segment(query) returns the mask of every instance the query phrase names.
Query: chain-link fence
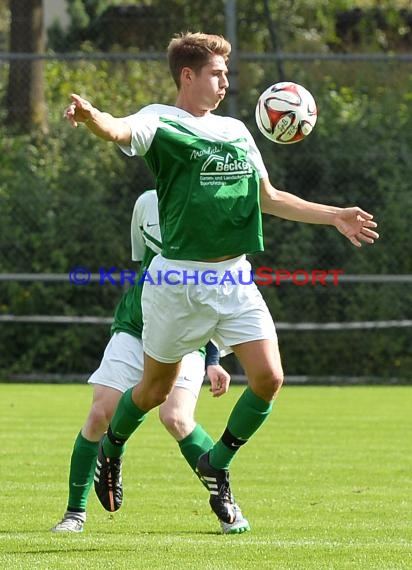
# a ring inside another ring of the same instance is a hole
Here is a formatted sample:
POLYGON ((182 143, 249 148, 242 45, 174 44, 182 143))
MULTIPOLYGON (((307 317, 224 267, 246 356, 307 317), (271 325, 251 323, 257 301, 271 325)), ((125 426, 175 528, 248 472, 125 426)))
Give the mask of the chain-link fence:
MULTIPOLYGON (((268 267, 273 275, 282 275, 281 284, 260 285, 277 322, 288 377, 407 378, 411 362, 411 250, 406 216, 411 203, 411 142, 412 56, 252 53, 239 50, 232 58, 231 91, 219 112, 238 115, 249 127, 262 151, 273 184, 315 201, 344 205, 358 204, 376 215, 383 238, 376 245, 358 250, 331 229, 265 218, 266 253, 253 258, 254 268, 268 267), (254 120, 254 109, 259 92, 278 80, 280 67, 284 77, 307 86, 315 96, 320 111, 317 126, 307 141, 291 146, 274 145, 259 135, 254 120), (329 272, 327 284, 312 284, 313 271, 329 272), (338 284, 332 283, 333 271, 341 271, 338 284)), ((90 136, 83 127, 73 131, 61 117, 72 91, 89 98, 96 106, 121 117, 151 102, 172 103, 175 93, 162 51, 94 52, 90 53, 41 54, 45 106, 47 110, 47 133, 16 134, 6 120, 1 143, 0 204, 0 304, 1 370, 9 377, 86 374, 97 365, 108 337, 108 322, 126 283, 101 280, 102 271, 130 269, 129 224, 135 198, 145 189, 153 187, 153 179, 141 160, 125 158, 115 147, 90 136), (69 271, 80 266, 96 276, 86 286, 75 286, 69 279, 69 271)), ((7 118, 7 91, 10 67, 14 60, 34 58, 3 52, 0 66, 1 117, 7 118)), ((232 371, 239 371, 232 361, 232 371)))

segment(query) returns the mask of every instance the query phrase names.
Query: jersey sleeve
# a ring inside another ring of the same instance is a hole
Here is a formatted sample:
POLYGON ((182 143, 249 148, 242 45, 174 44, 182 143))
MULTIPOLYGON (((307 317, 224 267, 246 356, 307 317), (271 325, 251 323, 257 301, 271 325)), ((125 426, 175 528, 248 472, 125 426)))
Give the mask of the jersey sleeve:
POLYGON ((144 194, 136 200, 133 211, 131 223, 131 238, 132 260, 135 261, 142 261, 145 251, 145 242, 143 236, 143 211, 142 204, 144 194))
POLYGON ((123 118, 123 121, 127 123, 131 130, 131 141, 130 145, 118 145, 122 152, 128 156, 142 156, 146 154, 152 142, 159 124, 159 119, 157 114, 149 111, 144 108, 138 112, 132 115, 123 118))

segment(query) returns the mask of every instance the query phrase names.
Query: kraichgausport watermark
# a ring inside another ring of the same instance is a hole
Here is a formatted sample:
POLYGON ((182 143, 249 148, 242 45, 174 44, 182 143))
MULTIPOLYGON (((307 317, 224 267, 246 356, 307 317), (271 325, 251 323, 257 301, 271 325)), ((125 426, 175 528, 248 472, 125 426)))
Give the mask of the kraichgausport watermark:
POLYGON ((153 286, 197 285, 202 284, 212 286, 222 286, 226 284, 239 285, 249 285, 253 283, 260 286, 274 285, 278 286, 288 282, 298 286, 310 285, 335 286, 339 284, 339 276, 344 274, 343 270, 326 270, 318 269, 309 271, 305 270, 296 270, 292 272, 284 269, 274 269, 270 267, 263 266, 251 271, 239 270, 216 271, 212 269, 202 270, 182 270, 154 271, 146 270, 141 274, 132 270, 119 269, 115 266, 108 269, 100 266, 99 273, 93 274, 85 267, 79 266, 72 269, 68 274, 69 280, 72 284, 80 286, 88 283, 92 280, 100 285, 110 284, 115 286, 138 285, 147 284, 153 286))

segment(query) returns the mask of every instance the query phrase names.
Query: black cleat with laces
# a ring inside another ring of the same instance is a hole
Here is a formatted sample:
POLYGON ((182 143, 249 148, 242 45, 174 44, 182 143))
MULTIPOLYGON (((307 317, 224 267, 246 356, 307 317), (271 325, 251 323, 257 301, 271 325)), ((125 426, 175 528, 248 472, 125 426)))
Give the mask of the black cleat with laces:
POLYGON ((121 507, 123 498, 122 475, 122 462, 121 458, 109 458, 104 455, 101 439, 99 446, 94 478, 94 486, 97 497, 104 508, 108 511, 112 512, 116 511, 121 507))
POLYGON ((212 509, 221 522, 232 524, 236 517, 235 506, 232 495, 229 482, 229 472, 225 469, 217 469, 211 466, 209 460, 209 452, 204 454, 199 458, 196 469, 201 479, 207 487, 210 493, 209 503, 212 509))

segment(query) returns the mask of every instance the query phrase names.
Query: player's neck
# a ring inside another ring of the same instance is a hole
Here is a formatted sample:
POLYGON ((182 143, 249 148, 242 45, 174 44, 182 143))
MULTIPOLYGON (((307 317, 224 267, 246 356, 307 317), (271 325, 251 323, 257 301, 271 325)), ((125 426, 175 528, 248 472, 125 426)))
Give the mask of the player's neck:
POLYGON ((182 96, 180 94, 177 98, 175 105, 177 107, 196 117, 202 117, 210 114, 211 110, 209 109, 203 109, 197 105, 186 99, 182 96))

